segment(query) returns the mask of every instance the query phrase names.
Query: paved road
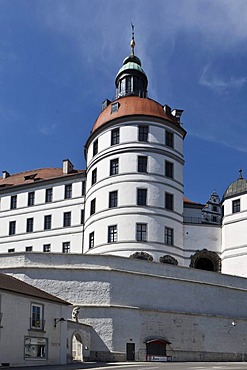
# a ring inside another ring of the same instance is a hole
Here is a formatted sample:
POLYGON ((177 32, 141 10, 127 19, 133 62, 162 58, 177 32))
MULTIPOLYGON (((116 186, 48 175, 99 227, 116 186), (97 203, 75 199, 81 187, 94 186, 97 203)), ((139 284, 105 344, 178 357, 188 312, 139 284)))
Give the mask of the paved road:
POLYGON ((235 362, 228 363, 224 363, 216 362, 218 363, 203 362, 169 363, 147 362, 107 363, 100 363, 87 362, 83 363, 80 363, 68 365, 52 366, 23 367, 16 368, 7 368, 12 369, 44 370, 82 370, 86 369, 107 370, 160 370, 223 370, 247 370, 247 363, 243 362, 239 363, 235 362))

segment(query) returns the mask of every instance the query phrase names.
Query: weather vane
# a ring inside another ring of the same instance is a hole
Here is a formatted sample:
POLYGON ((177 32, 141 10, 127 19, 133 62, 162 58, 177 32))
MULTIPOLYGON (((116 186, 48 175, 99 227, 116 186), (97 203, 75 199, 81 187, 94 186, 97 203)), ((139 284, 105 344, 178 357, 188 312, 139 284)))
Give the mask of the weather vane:
POLYGON ((135 39, 134 41, 134 26, 131 22, 132 32, 132 37, 130 45, 131 47, 131 55, 134 55, 135 39))

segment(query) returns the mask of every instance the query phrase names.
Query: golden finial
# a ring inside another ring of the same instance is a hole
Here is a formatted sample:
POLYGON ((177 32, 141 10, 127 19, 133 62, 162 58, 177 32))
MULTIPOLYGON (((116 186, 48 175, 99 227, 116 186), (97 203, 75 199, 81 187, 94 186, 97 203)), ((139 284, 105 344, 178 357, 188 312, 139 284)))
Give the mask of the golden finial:
POLYGON ((131 49, 131 55, 134 55, 135 39, 134 41, 134 26, 131 22, 132 32, 132 38, 130 43, 131 49))

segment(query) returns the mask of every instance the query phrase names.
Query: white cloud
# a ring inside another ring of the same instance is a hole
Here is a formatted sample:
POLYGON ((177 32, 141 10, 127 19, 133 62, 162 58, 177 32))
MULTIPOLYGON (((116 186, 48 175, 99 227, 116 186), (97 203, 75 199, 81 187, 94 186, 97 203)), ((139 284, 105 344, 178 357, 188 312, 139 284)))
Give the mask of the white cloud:
POLYGON ((218 92, 224 92, 229 89, 236 88, 240 88, 244 86, 247 82, 247 78, 245 77, 241 77, 237 78, 233 76, 227 79, 224 79, 218 76, 217 75, 211 68, 210 70, 210 64, 207 64, 204 68, 202 73, 199 79, 199 84, 203 86, 207 87, 218 92))

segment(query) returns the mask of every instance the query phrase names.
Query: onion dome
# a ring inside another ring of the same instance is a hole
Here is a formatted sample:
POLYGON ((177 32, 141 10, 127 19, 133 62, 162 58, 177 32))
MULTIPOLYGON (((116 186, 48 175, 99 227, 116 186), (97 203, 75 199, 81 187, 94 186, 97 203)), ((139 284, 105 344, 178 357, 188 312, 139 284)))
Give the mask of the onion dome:
POLYGON ((141 65, 141 61, 138 57, 134 55, 135 40, 134 39, 134 26, 132 26, 132 39, 130 44, 131 46, 131 55, 124 59, 123 64, 118 73, 116 77, 115 83, 116 89, 116 98, 119 98, 125 96, 131 95, 135 95, 141 97, 147 97, 147 90, 148 80, 146 75, 141 65))
POLYGON ((223 196, 223 200, 227 198, 234 197, 247 192, 247 181, 243 178, 242 174, 242 170, 240 170, 239 173, 239 178, 234 182, 229 185, 225 192, 223 196))

